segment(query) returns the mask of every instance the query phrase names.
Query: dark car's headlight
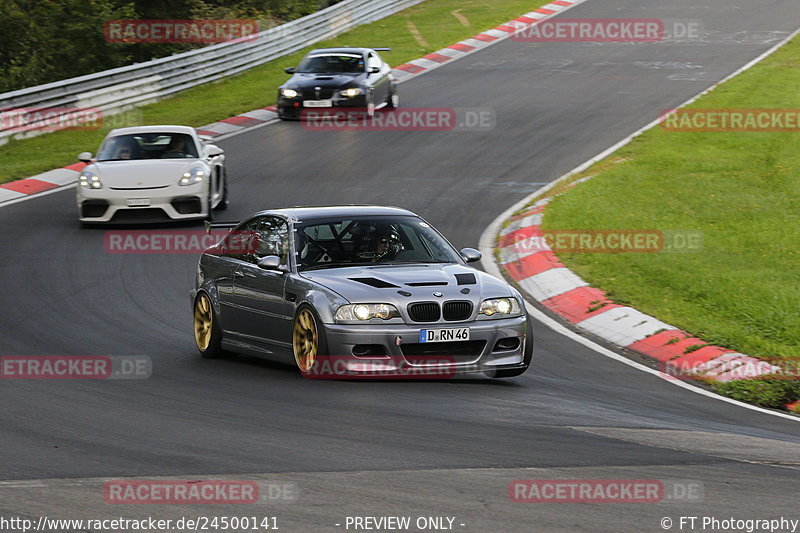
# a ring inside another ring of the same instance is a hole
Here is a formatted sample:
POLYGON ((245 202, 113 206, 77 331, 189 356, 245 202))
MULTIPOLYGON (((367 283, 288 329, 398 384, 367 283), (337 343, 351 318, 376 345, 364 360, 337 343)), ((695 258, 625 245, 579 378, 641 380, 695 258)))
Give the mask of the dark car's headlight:
POLYGON ((299 92, 297 90, 291 89, 280 89, 281 96, 288 98, 294 98, 298 96, 299 96, 299 92))
POLYGON ((345 97, 354 97, 360 95, 364 93, 364 90, 361 88, 349 88, 341 91, 341 95, 345 97))
POLYGON ((80 174, 79 179, 79 185, 87 189, 101 189, 103 186, 99 176, 96 175, 89 171, 85 171, 80 174))
POLYGON ((487 317, 498 318, 505 318, 520 315, 520 307, 516 299, 512 297, 508 298, 496 298, 484 300, 481 304, 479 314, 487 317))
POLYGON ((340 321, 366 321, 375 318, 386 320, 399 317, 400 315, 396 307, 390 304, 347 304, 339 308, 335 314, 335 320, 340 321))

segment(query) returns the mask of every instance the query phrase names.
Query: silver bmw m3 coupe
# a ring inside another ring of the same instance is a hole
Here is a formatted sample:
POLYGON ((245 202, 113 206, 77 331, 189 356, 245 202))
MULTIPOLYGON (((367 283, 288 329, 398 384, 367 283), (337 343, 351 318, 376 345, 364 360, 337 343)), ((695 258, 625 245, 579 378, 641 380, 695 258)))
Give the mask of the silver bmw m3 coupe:
POLYGON ((203 357, 218 357, 227 352, 243 352, 293 364, 306 377, 418 377, 447 378, 459 375, 480 374, 501 378, 520 375, 529 367, 533 349, 532 329, 520 293, 511 285, 468 265, 481 259, 478 251, 467 247, 459 252, 436 230, 418 215, 400 208, 369 206, 331 206, 275 209, 259 212, 239 223, 207 225, 230 230, 221 241, 203 253, 198 264, 194 289, 190 292, 196 345, 203 357))

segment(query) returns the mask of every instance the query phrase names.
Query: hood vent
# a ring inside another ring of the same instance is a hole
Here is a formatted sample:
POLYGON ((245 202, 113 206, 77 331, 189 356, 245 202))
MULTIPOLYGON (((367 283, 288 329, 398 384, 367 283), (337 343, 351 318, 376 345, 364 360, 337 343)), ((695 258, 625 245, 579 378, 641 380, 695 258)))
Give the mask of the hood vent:
POLYGON ((406 283, 407 286, 416 287, 439 286, 445 286, 449 284, 445 281, 446 282, 416 282, 406 283))
POLYGON ((474 274, 470 273, 463 274, 454 274, 458 285, 471 285, 476 284, 476 278, 474 274))
POLYGON ((365 278, 347 278, 353 281, 361 283, 377 288, 398 288, 398 286, 382 280, 375 278, 363 277, 365 278))

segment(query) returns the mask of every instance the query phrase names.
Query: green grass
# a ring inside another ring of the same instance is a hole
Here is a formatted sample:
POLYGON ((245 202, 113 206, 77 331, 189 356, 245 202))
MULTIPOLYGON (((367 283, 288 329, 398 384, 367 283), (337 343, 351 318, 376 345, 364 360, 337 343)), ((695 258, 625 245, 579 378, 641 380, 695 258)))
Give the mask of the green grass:
MULTIPOLYGON (((132 114, 135 119, 113 126, 152 124, 183 124, 197 127, 261 107, 275 104, 277 88, 287 77, 282 68, 296 65, 300 58, 311 48, 335 45, 392 47, 393 51, 382 54, 391 65, 398 65, 419 57, 507 21, 546 4, 546 0, 428 0, 423 3, 376 22, 356 28, 331 40, 318 43, 307 49, 262 65, 240 75, 186 91, 172 98, 140 108, 132 114), (423 46, 409 30, 410 20, 427 46, 423 46), (454 9, 462 18, 453 14, 454 9), (469 26, 462 24, 465 18, 469 26)), ((0 183, 26 177, 75 162, 78 152, 96 150, 109 128, 92 131, 73 130, 56 132, 29 139, 11 141, 0 148, 0 183)))
MULTIPOLYGON (((614 154, 613 165, 605 161, 585 173, 598 175, 555 199, 548 207, 543 226, 549 229, 609 228, 697 230, 703 232, 703 249, 697 253, 617 254, 563 254, 562 260, 591 284, 607 291, 612 299, 629 304, 708 341, 759 357, 800 358, 800 249, 798 238, 800 223, 800 133, 770 133, 668 132, 657 126, 614 154)), ((693 104, 692 108, 800 108, 800 39, 795 39, 761 64, 731 80, 693 104)))

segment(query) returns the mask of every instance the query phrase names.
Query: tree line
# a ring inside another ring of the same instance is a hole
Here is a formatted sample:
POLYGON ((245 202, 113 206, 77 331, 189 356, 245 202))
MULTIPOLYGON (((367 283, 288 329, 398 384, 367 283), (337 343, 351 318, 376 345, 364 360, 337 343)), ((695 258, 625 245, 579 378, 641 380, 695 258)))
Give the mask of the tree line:
POLYGON ((106 22, 111 20, 134 19, 257 19, 261 28, 299 18, 335 3, 339 0, 137 0, 0 0, 0 19, 3 25, 3 37, 0 41, 0 93, 6 92, 145 61, 200 47, 207 44, 177 43, 114 43, 107 40, 103 30, 106 22))

